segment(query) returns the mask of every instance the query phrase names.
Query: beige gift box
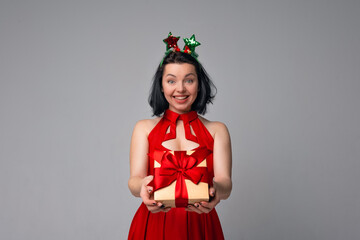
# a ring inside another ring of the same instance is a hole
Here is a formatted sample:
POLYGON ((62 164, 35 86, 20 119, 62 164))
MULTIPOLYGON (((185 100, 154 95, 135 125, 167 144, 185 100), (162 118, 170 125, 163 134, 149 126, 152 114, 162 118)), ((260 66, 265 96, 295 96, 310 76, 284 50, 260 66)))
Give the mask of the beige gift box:
MULTIPOLYGON (((191 180, 185 179, 185 183, 187 190, 188 200, 188 204, 192 204, 203 201, 209 202, 209 188, 208 183, 200 182, 197 184, 193 183, 191 180)), ((167 207, 176 207, 175 202, 175 188, 177 180, 176 180, 169 185, 169 186, 159 189, 154 192, 154 200, 163 203, 167 207)), ((161 159, 154 159, 154 168, 161 168, 161 163, 160 165, 161 159)), ((197 167, 207 167, 206 160, 205 158, 202 162, 197 165, 197 167)), ((190 155, 195 151, 187 151, 186 154, 190 155)), ((171 154, 174 154, 174 151, 170 151, 171 154)))

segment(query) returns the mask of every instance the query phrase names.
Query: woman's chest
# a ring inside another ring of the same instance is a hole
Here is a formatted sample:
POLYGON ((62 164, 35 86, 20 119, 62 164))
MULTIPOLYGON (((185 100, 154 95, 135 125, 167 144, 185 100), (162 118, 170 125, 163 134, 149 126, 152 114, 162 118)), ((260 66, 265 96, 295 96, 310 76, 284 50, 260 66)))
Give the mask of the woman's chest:
MULTIPOLYGON (((186 134, 186 130, 183 126, 183 125, 182 121, 178 121, 176 125, 176 128, 172 130, 174 131, 175 129, 175 138, 169 139, 166 138, 166 135, 170 134, 171 129, 170 128, 166 129, 166 132, 164 137, 161 143, 161 145, 167 149, 176 151, 180 151, 191 150, 196 148, 200 146, 198 142, 187 139, 186 134)), ((192 127, 190 125, 188 131, 190 131, 190 134, 196 137, 195 133, 192 127)))

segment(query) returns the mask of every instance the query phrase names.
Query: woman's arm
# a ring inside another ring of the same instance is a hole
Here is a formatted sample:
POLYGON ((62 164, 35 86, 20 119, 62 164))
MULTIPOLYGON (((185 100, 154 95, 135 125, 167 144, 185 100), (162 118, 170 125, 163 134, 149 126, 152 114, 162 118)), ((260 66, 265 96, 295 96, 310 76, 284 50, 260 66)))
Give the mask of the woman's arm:
POLYGON ((148 133, 154 126, 155 120, 142 120, 135 125, 131 141, 130 150, 130 177, 128 181, 128 186, 132 194, 137 197, 141 197, 148 210, 154 213, 162 211, 162 212, 166 212, 170 210, 170 208, 164 208, 162 202, 157 202, 153 200, 153 188, 147 185, 153 180, 153 176, 147 176, 148 166, 148 157, 147 155, 149 146, 148 139, 148 133))
POLYGON ((227 199, 230 195, 232 188, 231 172, 232 170, 232 159, 231 142, 229 133, 227 127, 222 123, 216 123, 217 129, 214 139, 213 162, 214 160, 214 177, 213 181, 216 192, 219 196, 220 199, 227 199))
POLYGON ((130 151, 130 177, 128 182, 128 186, 132 194, 137 197, 140 197, 141 186, 144 178, 147 176, 148 161, 147 157, 148 149, 148 143, 146 127, 147 120, 143 120, 136 123, 134 128, 131 140, 130 151))
POLYGON ((214 135, 214 145, 213 154, 214 172, 213 187, 209 188, 210 196, 214 198, 209 202, 202 202, 193 206, 189 205, 188 209, 191 211, 194 211, 198 213, 207 213, 211 211, 222 199, 227 199, 230 195, 232 188, 231 172, 232 168, 232 163, 231 142, 229 133, 227 128, 224 123, 216 122, 212 122, 210 127, 214 135))

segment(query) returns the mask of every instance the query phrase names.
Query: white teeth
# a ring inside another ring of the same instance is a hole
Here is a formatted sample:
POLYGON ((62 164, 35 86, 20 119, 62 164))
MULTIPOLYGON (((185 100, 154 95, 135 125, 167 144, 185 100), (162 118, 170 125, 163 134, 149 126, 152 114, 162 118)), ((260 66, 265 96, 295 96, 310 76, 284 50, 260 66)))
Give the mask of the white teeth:
POLYGON ((180 97, 175 97, 177 96, 173 97, 180 100, 186 99, 187 97, 188 96, 180 97))

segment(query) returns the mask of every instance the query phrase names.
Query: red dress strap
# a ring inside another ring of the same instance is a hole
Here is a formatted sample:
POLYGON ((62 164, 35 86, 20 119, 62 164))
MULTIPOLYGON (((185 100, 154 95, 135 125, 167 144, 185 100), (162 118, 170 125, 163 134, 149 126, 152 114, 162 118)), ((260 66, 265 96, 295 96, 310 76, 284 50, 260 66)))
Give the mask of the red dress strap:
POLYGON ((191 131, 190 126, 190 122, 198 118, 197 112, 193 111, 190 112, 185 114, 179 114, 172 111, 168 109, 169 110, 166 110, 164 114, 164 118, 169 121, 170 132, 165 135, 164 140, 164 141, 176 138, 176 124, 177 120, 182 120, 183 122, 184 127, 185 131, 185 138, 192 141, 197 142, 198 142, 197 137, 192 134, 191 131))

